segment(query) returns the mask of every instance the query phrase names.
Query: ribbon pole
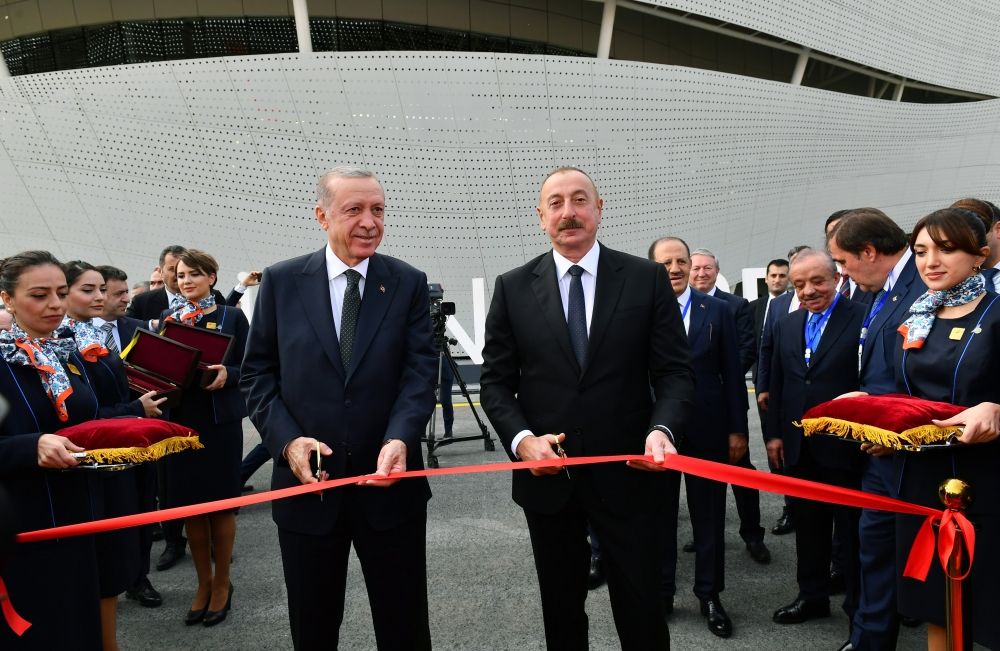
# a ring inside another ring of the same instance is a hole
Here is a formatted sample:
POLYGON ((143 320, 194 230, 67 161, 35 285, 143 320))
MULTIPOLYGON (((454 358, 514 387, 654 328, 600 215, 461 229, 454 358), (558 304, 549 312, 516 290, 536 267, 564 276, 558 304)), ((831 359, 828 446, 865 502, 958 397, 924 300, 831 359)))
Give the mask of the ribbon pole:
MULTIPOLYGON (((967 635, 971 630, 969 609, 964 608, 967 582, 963 580, 968 572, 968 567, 971 563, 971 555, 967 553, 962 527, 968 526, 963 518, 955 518, 955 526, 956 534, 953 547, 945 568, 946 643, 948 651, 972 651, 972 635, 967 635)), ((948 479, 939 486, 939 498, 949 511, 963 513, 972 500, 971 490, 968 484, 957 479, 948 479)))

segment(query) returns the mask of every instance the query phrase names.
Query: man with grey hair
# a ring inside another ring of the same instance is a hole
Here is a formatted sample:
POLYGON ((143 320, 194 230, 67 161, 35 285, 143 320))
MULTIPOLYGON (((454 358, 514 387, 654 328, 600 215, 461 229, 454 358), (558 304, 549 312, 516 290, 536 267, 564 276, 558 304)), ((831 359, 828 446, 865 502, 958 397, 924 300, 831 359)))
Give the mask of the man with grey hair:
MULTIPOLYGON (((859 388, 856 360, 857 336, 867 308, 839 294, 836 287, 840 277, 833 259, 824 250, 804 249, 791 261, 790 272, 793 286, 804 309, 782 316, 775 325, 773 333, 774 349, 770 372, 770 397, 764 434, 772 467, 786 470, 787 475, 849 488, 860 488, 863 456, 858 448, 821 436, 805 438, 801 429, 794 425, 810 407, 859 388)), ((858 546, 858 523, 861 510, 793 498, 788 504, 795 522, 798 594, 794 601, 774 612, 773 619, 777 624, 794 624, 830 615, 832 534, 835 521, 842 538, 846 589, 843 608, 850 619, 857 610, 859 591, 858 546)))
MULTIPOLYGON (((696 290, 724 301, 734 319, 739 347, 740 368, 744 375, 749 371, 756 361, 757 345, 752 311, 749 302, 743 298, 719 289, 717 285, 720 268, 717 256, 706 248, 698 248, 691 253, 690 285, 696 290)), ((759 491, 739 486, 731 485, 740 521, 739 533, 751 558, 759 564, 768 564, 772 555, 763 540, 765 531, 761 524, 759 491)), ((749 469, 756 470, 749 458, 749 448, 736 465, 749 469)), ((692 542, 684 546, 685 551, 695 551, 692 542)))
POLYGON ((389 475, 423 468, 419 437, 434 408, 435 353, 432 340, 426 275, 402 261, 376 253, 384 232, 384 190, 373 172, 353 167, 337 167, 323 174, 317 188, 316 219, 327 235, 327 246, 316 252, 279 263, 264 271, 247 344, 240 385, 246 397, 249 414, 274 460, 271 488, 278 489, 335 478, 375 474, 359 485, 272 502, 287 588, 292 642, 296 650, 336 648, 343 614, 349 552, 353 543, 365 577, 377 644, 380 649, 430 649, 426 576, 426 505, 431 493, 425 478, 400 482, 389 475))

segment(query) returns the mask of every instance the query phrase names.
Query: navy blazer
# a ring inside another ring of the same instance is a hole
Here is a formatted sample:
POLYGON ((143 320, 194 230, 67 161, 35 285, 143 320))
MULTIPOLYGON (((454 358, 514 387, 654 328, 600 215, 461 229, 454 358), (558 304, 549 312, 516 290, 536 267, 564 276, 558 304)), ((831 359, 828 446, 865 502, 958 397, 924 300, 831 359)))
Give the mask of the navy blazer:
POLYGON ((740 365, 744 375, 750 370, 757 358, 757 341, 755 334, 753 313, 749 303, 746 299, 724 291, 717 288, 714 297, 726 302, 735 320, 737 331, 740 365))
POLYGON ((787 292, 773 299, 767 313, 762 329, 758 363, 757 376, 755 384, 757 394, 769 391, 770 379, 770 366, 774 349, 773 336, 774 325, 782 317, 788 314, 791 303, 793 292, 787 292))
MULTIPOLYGON (((773 334, 775 343, 770 368, 770 397, 764 433, 765 440, 782 438, 786 467, 798 464, 804 440, 802 429, 794 425, 809 408, 848 392, 858 390, 857 363, 857 335, 867 309, 865 305, 841 297, 832 311, 816 350, 812 355, 809 368, 805 364, 805 327, 808 311, 800 310, 787 314, 776 323, 773 334)), ((810 450, 814 459, 829 467, 858 472, 862 458, 858 446, 822 437, 814 437, 810 442, 810 450)))
POLYGON ((887 394, 896 392, 895 364, 894 363, 897 344, 897 328, 909 316, 909 307, 928 289, 916 270, 915 259, 912 255, 903 267, 882 308, 870 324, 861 359, 860 374, 860 389, 871 394, 887 394))
MULTIPOLYGON (((370 257, 350 367, 344 369, 332 309, 324 250, 279 263, 267 269, 257 298, 243 365, 241 385, 251 419, 274 460, 272 487, 276 489, 300 484, 282 455, 287 444, 301 435, 315 438, 332 447, 334 455, 324 458, 323 468, 334 478, 374 472, 379 451, 388 439, 399 439, 407 445, 407 470, 423 469, 421 437, 433 411, 437 356, 433 345, 426 274, 401 261, 378 253, 370 257)), ((424 512, 431 493, 426 479, 409 479, 385 488, 361 488, 353 492, 373 527, 387 529, 424 512)), ((325 534, 333 529, 344 491, 328 491, 322 501, 312 494, 273 502, 272 515, 279 527, 302 533, 325 534)))
POLYGON ((748 407, 745 373, 741 370, 740 363, 736 322, 727 304, 723 301, 692 289, 689 316, 688 340, 691 351, 691 365, 695 375, 694 417, 690 427, 684 452, 694 456, 728 462, 729 433, 748 433, 747 411, 748 407))

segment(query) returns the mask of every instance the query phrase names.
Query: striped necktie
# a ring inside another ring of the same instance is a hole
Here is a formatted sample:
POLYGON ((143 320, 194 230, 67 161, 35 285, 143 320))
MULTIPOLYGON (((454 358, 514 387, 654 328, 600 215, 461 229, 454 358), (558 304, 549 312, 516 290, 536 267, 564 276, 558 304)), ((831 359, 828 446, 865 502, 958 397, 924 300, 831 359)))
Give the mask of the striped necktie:
POLYGON ((120 350, 115 340, 113 331, 114 329, 114 324, 110 322, 105 322, 101 327, 101 329, 104 333, 104 343, 105 347, 111 354, 118 355, 120 354, 120 350))

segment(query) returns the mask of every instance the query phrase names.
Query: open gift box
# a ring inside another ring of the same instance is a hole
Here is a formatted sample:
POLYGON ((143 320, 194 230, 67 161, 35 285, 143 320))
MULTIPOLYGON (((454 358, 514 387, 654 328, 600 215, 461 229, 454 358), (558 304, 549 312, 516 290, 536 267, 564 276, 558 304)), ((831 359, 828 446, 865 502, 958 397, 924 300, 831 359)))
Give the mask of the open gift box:
POLYGON ((208 370, 208 366, 224 364, 228 356, 233 340, 233 335, 183 324, 173 321, 168 321, 163 324, 161 335, 196 349, 201 352, 197 367, 197 373, 199 377, 199 383, 201 387, 208 386, 215 378, 218 371, 208 370))
POLYGON ((191 383, 201 354, 200 350, 144 329, 137 329, 131 341, 125 349, 123 359, 130 389, 141 395, 151 391, 157 391, 157 398, 163 397, 168 398, 163 406, 176 407, 180 402, 183 388, 191 383))

